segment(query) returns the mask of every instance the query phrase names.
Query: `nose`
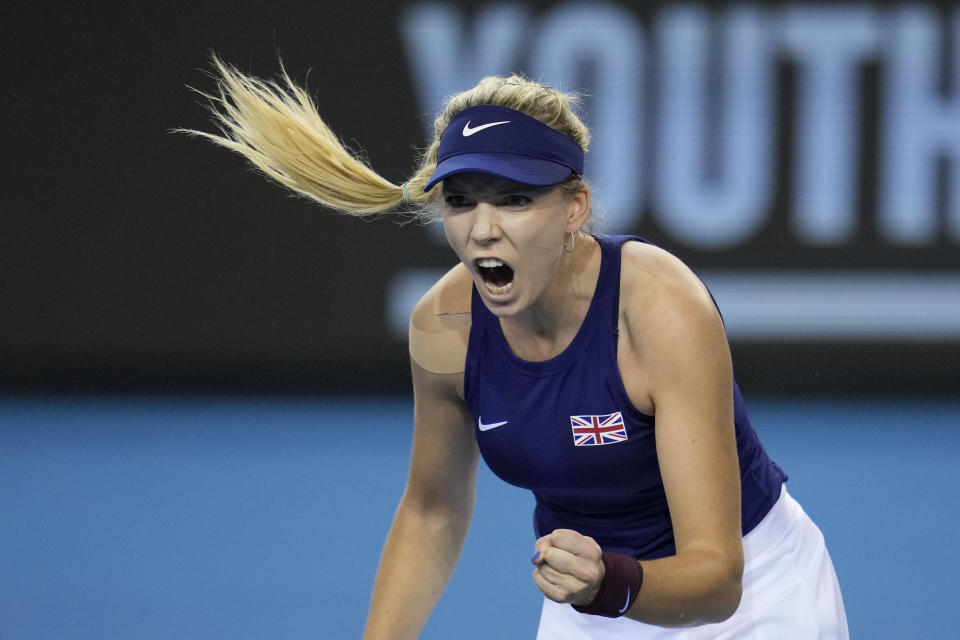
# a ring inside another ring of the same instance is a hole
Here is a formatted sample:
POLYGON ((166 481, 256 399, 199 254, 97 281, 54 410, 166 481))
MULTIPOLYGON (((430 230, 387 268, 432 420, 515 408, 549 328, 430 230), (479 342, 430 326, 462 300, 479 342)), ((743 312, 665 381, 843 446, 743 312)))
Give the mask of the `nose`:
POLYGON ((481 202, 475 207, 473 224, 471 230, 471 239, 478 244, 485 246, 490 244, 500 239, 502 234, 500 223, 500 214, 497 208, 489 203, 481 202))

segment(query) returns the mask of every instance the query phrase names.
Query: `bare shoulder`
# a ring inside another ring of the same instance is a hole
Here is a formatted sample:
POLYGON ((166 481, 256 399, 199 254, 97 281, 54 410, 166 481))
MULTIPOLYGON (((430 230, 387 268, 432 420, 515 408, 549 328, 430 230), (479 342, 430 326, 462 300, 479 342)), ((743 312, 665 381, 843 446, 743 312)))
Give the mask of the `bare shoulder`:
POLYGON ((464 371, 471 319, 472 278, 462 264, 458 264, 446 273, 418 302, 411 315, 409 329, 409 346, 410 356, 417 365, 429 372, 441 374, 456 374, 464 371))
POLYGON ((621 333, 618 361, 628 394, 640 410, 653 410, 657 391, 667 374, 675 373, 687 363, 714 363, 719 367, 726 366, 729 354, 721 318, 708 291, 696 275, 678 258, 665 250, 645 243, 627 242, 622 248, 620 307, 619 325, 621 333))
POLYGON ((621 312, 626 313, 628 318, 637 320, 642 319, 645 324, 676 320, 675 314, 715 317, 719 319, 718 313, 707 289, 696 275, 678 258, 664 249, 642 242, 628 242, 623 245, 621 263, 621 312))

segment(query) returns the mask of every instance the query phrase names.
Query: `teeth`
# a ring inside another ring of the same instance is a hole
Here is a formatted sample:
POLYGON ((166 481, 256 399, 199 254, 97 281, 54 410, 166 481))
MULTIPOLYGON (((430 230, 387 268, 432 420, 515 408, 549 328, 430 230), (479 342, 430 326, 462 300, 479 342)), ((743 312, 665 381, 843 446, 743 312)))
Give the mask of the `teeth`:
POLYGON ((484 283, 489 292, 493 294, 502 294, 506 293, 512 289, 513 283, 511 282, 505 285, 501 286, 496 286, 488 282, 484 283))
POLYGON ((503 266, 504 262, 498 259, 492 258, 482 258, 478 260, 478 266, 485 268, 491 268, 503 266))

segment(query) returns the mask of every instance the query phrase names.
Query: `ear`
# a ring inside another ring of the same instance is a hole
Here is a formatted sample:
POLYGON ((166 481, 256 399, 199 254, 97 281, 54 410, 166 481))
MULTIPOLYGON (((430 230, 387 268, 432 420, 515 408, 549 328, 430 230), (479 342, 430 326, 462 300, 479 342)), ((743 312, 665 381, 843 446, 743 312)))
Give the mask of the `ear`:
POLYGON ((567 233, 578 232, 585 224, 591 211, 592 202, 590 189, 588 185, 583 184, 580 190, 573 197, 568 200, 567 207, 567 233))

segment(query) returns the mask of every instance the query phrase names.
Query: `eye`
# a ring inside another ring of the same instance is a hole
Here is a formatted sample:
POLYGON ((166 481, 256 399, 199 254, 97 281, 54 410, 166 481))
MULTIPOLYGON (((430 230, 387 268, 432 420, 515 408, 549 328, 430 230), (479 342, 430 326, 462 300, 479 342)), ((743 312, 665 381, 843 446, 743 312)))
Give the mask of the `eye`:
POLYGON ((531 198, 522 194, 511 194, 506 196, 502 200, 502 206, 513 207, 524 207, 532 202, 531 198))
POLYGON ((472 203, 466 196, 458 194, 453 194, 445 196, 445 203, 452 208, 462 208, 472 206, 472 203))

